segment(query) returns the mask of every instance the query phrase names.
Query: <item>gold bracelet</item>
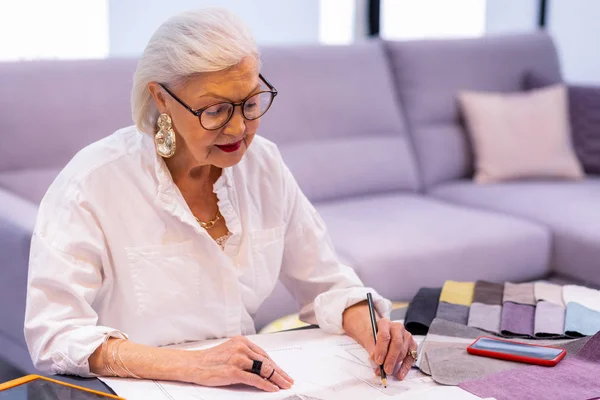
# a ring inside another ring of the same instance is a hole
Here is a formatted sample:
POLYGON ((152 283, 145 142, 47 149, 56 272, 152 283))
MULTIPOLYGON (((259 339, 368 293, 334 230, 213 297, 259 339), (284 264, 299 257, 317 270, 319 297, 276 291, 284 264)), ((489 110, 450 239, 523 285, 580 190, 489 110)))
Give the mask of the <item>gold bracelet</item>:
POLYGON ((118 348, 122 343, 126 341, 125 339, 121 339, 118 343, 116 343, 114 348, 113 349, 113 359, 115 359, 115 363, 118 365, 115 358, 115 353, 120 363, 120 365, 129 375, 129 377, 138 378, 136 379, 141 379, 141 377, 140 377, 129 370, 123 361, 118 350, 118 348))
POLYGON ((101 350, 104 364, 104 367, 106 371, 113 376, 118 376, 118 375, 110 365, 108 362, 108 342, 111 337, 110 334, 107 334, 103 342, 101 350))

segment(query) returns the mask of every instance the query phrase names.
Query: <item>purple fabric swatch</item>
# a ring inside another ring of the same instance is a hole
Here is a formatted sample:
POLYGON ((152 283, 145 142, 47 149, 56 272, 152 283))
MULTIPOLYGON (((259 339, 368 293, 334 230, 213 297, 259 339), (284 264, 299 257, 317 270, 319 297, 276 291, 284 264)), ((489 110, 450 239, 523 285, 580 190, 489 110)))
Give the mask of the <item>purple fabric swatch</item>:
POLYGON ((483 398, 492 397, 498 400, 560 399, 565 400, 571 400, 594 399, 600 396, 600 339, 600 332, 588 341, 586 345, 573 357, 564 360, 554 367, 528 366, 489 375, 483 378, 462 382, 459 386, 463 389, 475 395, 483 398))
POLYGON ((504 302, 502 310, 501 325, 500 323, 501 334, 507 336, 511 336, 534 337, 535 306, 513 303, 511 302, 504 302))
POLYGON ((564 307, 547 301, 538 301, 535 312, 535 320, 534 329, 535 337, 540 338, 556 338, 564 336, 565 326, 565 315, 566 311, 564 307))

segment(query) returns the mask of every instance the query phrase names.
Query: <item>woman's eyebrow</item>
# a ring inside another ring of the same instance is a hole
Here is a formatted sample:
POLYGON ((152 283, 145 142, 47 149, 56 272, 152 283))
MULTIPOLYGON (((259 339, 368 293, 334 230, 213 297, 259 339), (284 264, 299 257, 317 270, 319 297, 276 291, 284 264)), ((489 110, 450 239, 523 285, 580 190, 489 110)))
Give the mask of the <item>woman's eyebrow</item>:
MULTIPOLYGON (((209 97, 220 99, 228 101, 232 101, 231 100, 225 97, 224 97, 212 92, 205 92, 205 93, 199 96, 198 97, 198 98, 209 97)), ((250 96, 254 92, 260 89, 261 83, 260 85, 260 81, 248 94, 248 95, 244 97, 244 99, 250 96)))

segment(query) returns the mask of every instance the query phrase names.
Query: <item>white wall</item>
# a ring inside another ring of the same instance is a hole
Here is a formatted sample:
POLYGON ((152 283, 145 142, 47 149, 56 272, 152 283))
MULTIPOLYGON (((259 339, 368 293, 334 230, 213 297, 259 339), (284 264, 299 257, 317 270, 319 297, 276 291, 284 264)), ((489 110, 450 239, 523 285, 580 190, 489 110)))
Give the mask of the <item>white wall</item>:
POLYGON ((600 84, 600 0, 550 0, 549 12, 547 21, 549 29, 557 44, 562 66, 563 74, 568 82, 579 83, 589 83, 600 84))
POLYGON ((536 29, 538 18, 538 0, 487 0, 486 7, 486 34, 501 34, 530 32, 536 29))
POLYGON ((218 6, 230 9, 248 24, 259 44, 294 43, 319 42, 319 0, 168 0, 109 0, 110 56, 133 56, 138 55, 142 52, 150 37, 157 27, 169 17, 184 10, 201 8, 211 6, 218 6))
MULTIPOLYGON (((564 78, 568 83, 587 83, 600 84, 600 29, 600 0, 549 0, 548 5, 546 23, 547 31, 553 36, 558 51, 564 78)), ((486 34, 496 34, 530 32, 537 30, 539 0, 487 0, 486 23, 486 34)))
POLYGON ((487 0, 381 0, 381 36, 386 39, 397 40, 411 39, 476 37, 485 34, 485 21, 484 17, 487 0))

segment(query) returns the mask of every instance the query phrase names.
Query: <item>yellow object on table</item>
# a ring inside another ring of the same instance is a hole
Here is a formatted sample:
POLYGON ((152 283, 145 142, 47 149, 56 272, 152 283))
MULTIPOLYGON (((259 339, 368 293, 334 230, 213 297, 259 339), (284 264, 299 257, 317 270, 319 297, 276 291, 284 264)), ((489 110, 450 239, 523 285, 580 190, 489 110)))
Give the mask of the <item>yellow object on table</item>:
POLYGON ((475 282, 458 282, 449 280, 445 282, 440 296, 440 302, 444 302, 452 304, 468 306, 472 304, 475 286, 475 282))

